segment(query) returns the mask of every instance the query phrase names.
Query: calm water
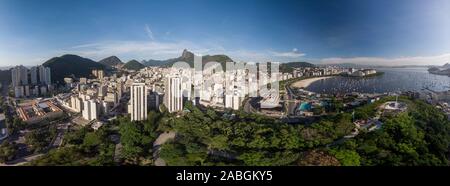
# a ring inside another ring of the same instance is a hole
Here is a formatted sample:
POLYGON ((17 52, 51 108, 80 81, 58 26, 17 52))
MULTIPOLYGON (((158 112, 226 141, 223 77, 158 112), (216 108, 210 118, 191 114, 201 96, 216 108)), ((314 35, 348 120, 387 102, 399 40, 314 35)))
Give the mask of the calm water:
POLYGON ((424 88, 428 88, 435 91, 439 91, 450 90, 450 77, 437 75, 428 73, 427 68, 380 68, 376 70, 379 71, 384 72, 384 75, 375 77, 365 78, 338 77, 317 81, 306 88, 307 90, 320 93, 348 93, 352 92, 371 93, 382 93, 400 91, 419 91, 424 88))

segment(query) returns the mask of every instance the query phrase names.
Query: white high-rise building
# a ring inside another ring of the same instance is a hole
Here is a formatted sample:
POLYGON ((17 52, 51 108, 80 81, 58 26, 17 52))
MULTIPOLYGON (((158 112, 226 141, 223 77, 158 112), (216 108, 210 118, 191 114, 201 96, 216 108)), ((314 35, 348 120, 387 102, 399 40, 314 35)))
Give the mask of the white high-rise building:
POLYGON ((181 111, 183 108, 183 98, 182 85, 181 78, 177 77, 168 77, 166 80, 165 84, 165 88, 164 103, 167 108, 169 112, 174 112, 181 111))
POLYGON ((31 84, 33 85, 37 85, 38 83, 38 68, 36 67, 31 67, 30 70, 30 76, 31 84))
POLYGON ((234 95, 233 98, 233 104, 232 108, 235 110, 239 110, 242 100, 242 98, 236 95, 234 95))
POLYGON ((11 71, 12 79, 12 86, 14 87, 22 85, 28 85, 28 69, 22 65, 14 67, 11 71))
POLYGON ((243 92, 242 89, 236 88, 232 88, 227 92, 225 93, 224 98, 224 104, 225 108, 230 108, 235 110, 239 110, 241 103, 243 100, 244 99, 240 96, 244 95, 241 93, 243 92))
POLYGON ((107 86, 103 85, 100 85, 98 88, 98 95, 99 97, 103 97, 107 95, 107 86))
POLYGON ((51 84, 51 72, 49 67, 40 66, 38 67, 39 69, 39 79, 40 83, 48 85, 51 84))
POLYGON ((225 98, 225 108, 231 108, 229 109, 239 110, 242 100, 242 98, 237 95, 226 95, 224 96, 225 98))
POLYGON ((233 108, 233 95, 229 95, 225 94, 224 97, 225 98, 224 101, 225 103, 224 104, 225 108, 233 108))
POLYGON ((97 103, 95 100, 85 100, 87 101, 83 101, 83 109, 82 114, 83 118, 90 121, 96 119, 98 119, 97 106, 98 108, 97 103))
POLYGON ((104 99, 104 101, 110 102, 114 104, 115 105, 117 105, 118 101, 117 93, 115 92, 108 92, 104 99))
POLYGON ((116 84, 116 88, 118 100, 120 100, 122 97, 123 92, 124 90, 123 91, 124 88, 122 84, 122 82, 117 82, 116 84))
POLYGON ((114 104, 113 102, 103 101, 101 101, 100 106, 100 113, 104 115, 108 115, 114 104))
POLYGON ((83 105, 82 116, 84 119, 89 120, 90 116, 90 110, 89 101, 85 100, 84 102, 83 100, 83 105))
POLYGON ((76 111, 79 112, 81 111, 82 107, 81 105, 82 103, 79 97, 77 96, 72 96, 71 99, 71 108, 76 111))
POLYGON ((30 96, 30 89, 29 85, 25 85, 24 88, 24 92, 25 96, 28 96, 26 97, 30 96))
POLYGON ((99 80, 103 80, 104 76, 104 71, 102 70, 98 70, 97 72, 97 76, 99 80))
POLYGON ((133 83, 130 88, 131 92, 130 93, 130 108, 129 112, 131 115, 131 120, 134 121, 139 121, 147 119, 147 89, 145 85, 145 83, 133 83))

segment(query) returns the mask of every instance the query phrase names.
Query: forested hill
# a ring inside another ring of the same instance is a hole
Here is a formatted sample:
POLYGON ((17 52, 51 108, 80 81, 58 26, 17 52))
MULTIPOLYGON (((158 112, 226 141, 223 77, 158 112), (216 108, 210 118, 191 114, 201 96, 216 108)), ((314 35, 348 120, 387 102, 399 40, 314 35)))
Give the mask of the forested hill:
POLYGON ((93 69, 99 69, 106 70, 106 66, 100 63, 94 61, 90 59, 81 57, 76 55, 68 54, 59 57, 55 57, 50 59, 41 65, 46 67, 50 67, 51 71, 51 78, 54 83, 62 84, 65 77, 69 77, 74 76, 77 78, 84 77, 90 77, 93 69))

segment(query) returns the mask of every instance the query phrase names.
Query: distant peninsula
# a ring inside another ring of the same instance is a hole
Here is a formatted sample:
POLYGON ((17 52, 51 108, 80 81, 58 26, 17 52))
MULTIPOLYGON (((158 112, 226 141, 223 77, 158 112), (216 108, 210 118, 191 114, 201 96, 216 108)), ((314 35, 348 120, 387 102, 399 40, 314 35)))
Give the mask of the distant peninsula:
POLYGON ((428 69, 428 72, 432 74, 441 75, 445 75, 450 76, 450 64, 448 63, 443 66, 441 67, 432 67, 428 69))

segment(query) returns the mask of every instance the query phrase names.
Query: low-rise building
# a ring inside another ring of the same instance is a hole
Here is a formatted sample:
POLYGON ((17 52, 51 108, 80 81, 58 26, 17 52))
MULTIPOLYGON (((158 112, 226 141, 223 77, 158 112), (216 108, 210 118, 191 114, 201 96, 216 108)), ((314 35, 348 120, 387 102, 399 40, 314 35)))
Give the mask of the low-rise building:
POLYGON ((36 100, 31 102, 33 103, 20 106, 17 109, 17 113, 22 120, 23 121, 29 124, 32 124, 37 123, 45 119, 47 119, 51 120, 63 116, 64 112, 57 106, 51 101, 49 100, 40 101, 36 100))

